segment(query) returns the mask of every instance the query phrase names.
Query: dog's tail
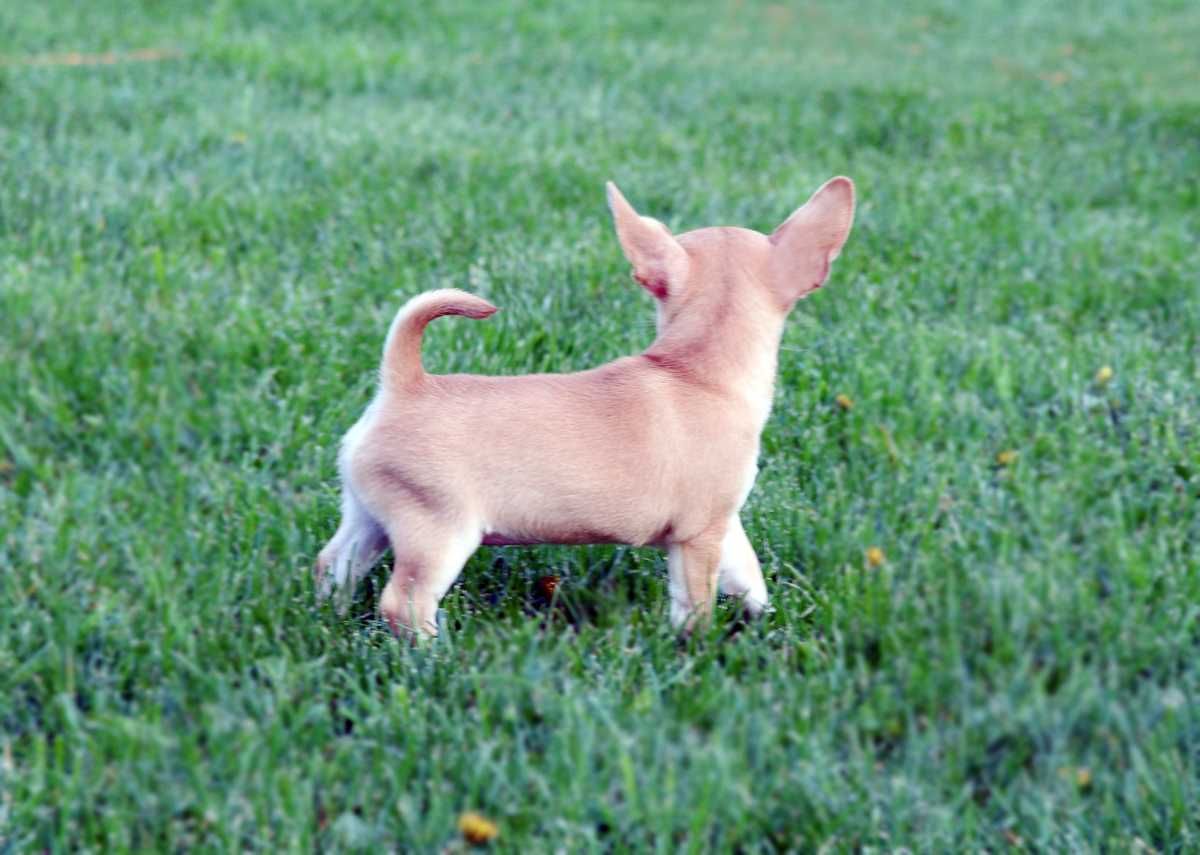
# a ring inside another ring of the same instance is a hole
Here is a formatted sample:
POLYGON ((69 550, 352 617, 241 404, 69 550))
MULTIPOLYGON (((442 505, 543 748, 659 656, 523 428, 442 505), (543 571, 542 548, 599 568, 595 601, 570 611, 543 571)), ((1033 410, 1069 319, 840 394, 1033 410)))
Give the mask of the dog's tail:
POLYGON ((381 368, 381 384, 388 389, 400 389, 418 382, 425 376, 421 360, 422 334, 427 324, 436 318, 448 315, 455 315, 478 319, 486 318, 497 312, 497 307, 481 298, 457 289, 440 289, 420 294, 410 299, 397 313, 390 327, 384 347, 381 368))

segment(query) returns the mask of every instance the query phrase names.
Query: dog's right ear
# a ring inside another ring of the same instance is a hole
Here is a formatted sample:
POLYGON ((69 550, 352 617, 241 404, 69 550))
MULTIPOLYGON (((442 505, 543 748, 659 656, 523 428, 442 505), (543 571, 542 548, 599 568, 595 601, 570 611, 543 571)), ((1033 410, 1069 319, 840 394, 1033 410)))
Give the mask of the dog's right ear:
POLYGON ((772 248, 770 265, 772 285, 789 305, 820 287, 827 280, 832 262, 838 257, 853 225, 855 202, 854 183, 848 178, 839 176, 831 179, 815 192, 805 205, 798 209, 768 237, 772 248))
POLYGON ((606 185, 608 203, 613 215, 616 232, 624 254, 633 267, 633 277, 657 299, 664 300, 682 285, 688 269, 688 254, 662 223, 654 219, 640 216, 624 197, 614 183, 610 181, 606 185))

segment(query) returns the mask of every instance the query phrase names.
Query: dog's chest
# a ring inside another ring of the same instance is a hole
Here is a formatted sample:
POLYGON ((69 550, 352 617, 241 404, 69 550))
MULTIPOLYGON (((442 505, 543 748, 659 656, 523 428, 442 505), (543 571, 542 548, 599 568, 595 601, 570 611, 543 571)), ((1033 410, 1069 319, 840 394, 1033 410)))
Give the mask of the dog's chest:
POLYGON ((745 466, 741 474, 741 485, 736 504, 737 509, 741 509, 745 503, 749 495, 753 488, 758 472, 758 460, 759 450, 756 442, 753 453, 745 466))
POLYGON ((754 430, 754 442, 747 461, 743 466, 741 476, 741 485, 737 503, 739 509, 743 506, 754 486, 758 471, 761 435, 769 418, 773 402, 773 377, 758 384, 756 388, 752 387, 747 389, 746 400, 746 408, 753 420, 754 430))

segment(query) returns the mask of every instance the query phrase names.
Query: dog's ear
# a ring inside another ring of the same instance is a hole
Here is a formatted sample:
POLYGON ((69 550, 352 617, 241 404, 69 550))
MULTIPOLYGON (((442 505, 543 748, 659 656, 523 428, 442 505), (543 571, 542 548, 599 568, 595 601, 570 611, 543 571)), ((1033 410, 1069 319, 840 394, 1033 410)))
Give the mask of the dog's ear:
POLYGON ((613 215, 616 232, 624 254, 633 267, 633 277, 657 299, 664 300, 683 283, 689 264, 686 252, 662 223, 651 218, 640 216, 611 180, 606 186, 608 203, 613 215))
POLYGON ((855 197, 853 181, 845 177, 835 177, 828 181, 769 236, 772 247, 770 263, 771 286, 789 304, 819 288, 827 279, 831 264, 838 256, 849 234, 854 219, 855 197))

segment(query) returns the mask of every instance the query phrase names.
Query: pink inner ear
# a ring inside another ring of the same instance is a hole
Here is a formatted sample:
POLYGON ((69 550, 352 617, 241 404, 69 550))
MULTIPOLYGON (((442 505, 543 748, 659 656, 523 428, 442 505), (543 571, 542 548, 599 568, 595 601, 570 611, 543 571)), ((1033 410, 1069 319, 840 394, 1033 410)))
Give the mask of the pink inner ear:
POLYGON ((825 282, 829 275, 831 263, 828 255, 825 255, 818 278, 814 283, 811 290, 819 289, 825 282))
POLYGON ((666 280, 663 276, 654 274, 642 274, 634 273, 634 279, 647 290, 657 299, 664 300, 667 298, 668 292, 666 280))

